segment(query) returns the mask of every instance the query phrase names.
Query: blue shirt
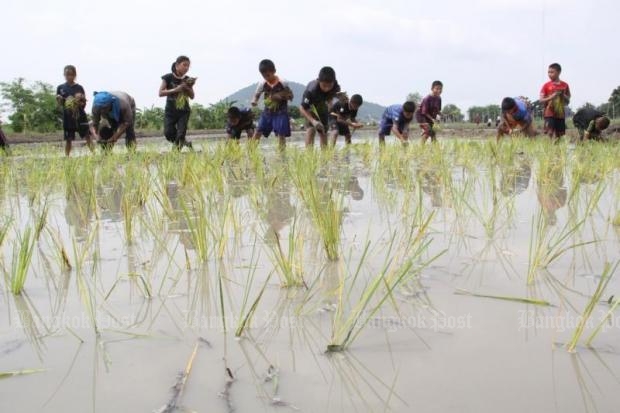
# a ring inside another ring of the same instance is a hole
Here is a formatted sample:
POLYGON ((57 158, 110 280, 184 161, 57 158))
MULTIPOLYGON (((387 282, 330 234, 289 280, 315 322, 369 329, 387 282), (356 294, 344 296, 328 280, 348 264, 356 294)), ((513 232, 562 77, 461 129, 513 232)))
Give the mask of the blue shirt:
POLYGON ((403 116, 403 108, 402 104, 396 104, 387 107, 384 112, 383 117, 386 120, 390 123, 397 124, 398 130, 404 130, 405 126, 412 120, 408 119, 403 116))
POLYGON ((520 98, 514 98, 517 107, 517 111, 511 115, 514 120, 520 122, 524 122, 529 123, 531 120, 531 116, 527 103, 520 98))

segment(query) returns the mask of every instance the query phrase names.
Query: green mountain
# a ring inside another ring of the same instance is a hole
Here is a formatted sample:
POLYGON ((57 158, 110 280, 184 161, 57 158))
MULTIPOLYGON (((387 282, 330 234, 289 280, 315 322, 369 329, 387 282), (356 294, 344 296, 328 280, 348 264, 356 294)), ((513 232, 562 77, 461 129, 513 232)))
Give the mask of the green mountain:
MULTIPOLYGON (((358 112, 358 119, 361 121, 368 121, 372 120, 379 121, 385 108, 386 107, 375 103, 365 101, 358 112)), ((223 99, 232 102, 234 101, 237 106, 249 107, 253 95, 258 84, 252 84, 241 89, 223 99)), ((293 92, 294 98, 291 105, 299 106, 301 101, 302 96, 306 86, 297 82, 287 81, 293 92)), ((351 94, 356 92, 347 91, 351 94)))

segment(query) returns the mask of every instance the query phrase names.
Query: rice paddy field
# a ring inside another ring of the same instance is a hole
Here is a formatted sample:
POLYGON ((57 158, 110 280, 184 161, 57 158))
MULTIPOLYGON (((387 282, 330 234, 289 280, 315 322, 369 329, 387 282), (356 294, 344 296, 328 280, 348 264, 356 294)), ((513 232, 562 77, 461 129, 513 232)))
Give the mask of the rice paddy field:
POLYGON ((620 144, 553 144, 546 140, 444 140, 435 145, 385 146, 361 139, 354 145, 321 151, 291 145, 281 152, 269 140, 257 146, 194 142, 195 152, 176 152, 158 144, 141 145, 134 155, 119 147, 112 153, 63 158, 57 148, 18 146, 0 164, 0 412, 412 412, 616 412, 620 403, 620 234, 620 144))

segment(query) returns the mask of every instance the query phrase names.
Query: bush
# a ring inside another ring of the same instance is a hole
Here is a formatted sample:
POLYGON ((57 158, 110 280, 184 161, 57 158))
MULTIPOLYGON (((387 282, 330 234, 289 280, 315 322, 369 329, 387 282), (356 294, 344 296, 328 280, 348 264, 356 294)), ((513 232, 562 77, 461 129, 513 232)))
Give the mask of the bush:
POLYGON ((56 131, 62 128, 57 107, 55 95, 55 89, 50 85, 46 83, 38 81, 31 86, 27 85, 24 78, 19 78, 9 83, 4 82, 0 83, 0 94, 4 100, 8 102, 9 109, 12 113, 9 118, 13 132, 19 132, 34 131, 43 133, 56 131))

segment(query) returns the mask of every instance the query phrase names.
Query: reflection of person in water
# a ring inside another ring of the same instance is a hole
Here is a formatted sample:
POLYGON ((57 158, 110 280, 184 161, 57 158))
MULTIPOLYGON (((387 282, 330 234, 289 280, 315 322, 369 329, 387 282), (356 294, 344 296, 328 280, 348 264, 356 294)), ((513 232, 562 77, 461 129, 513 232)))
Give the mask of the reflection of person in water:
POLYGON ((74 228, 76 240, 81 241, 85 240, 88 236, 89 230, 88 226, 93 215, 93 204, 88 197, 83 197, 76 186, 71 184, 67 186, 66 195, 66 204, 64 212, 66 221, 69 226, 74 228))
POLYGON ((440 207, 444 206, 445 201, 443 197, 444 193, 443 189, 445 185, 440 174, 435 170, 427 167, 417 168, 417 176, 423 192, 430 196, 431 202, 433 207, 440 207))
POLYGON ((233 198, 238 198, 248 194, 250 187, 249 171, 239 163, 233 162, 223 166, 223 175, 229 188, 231 194, 233 198))
POLYGON ((166 187, 166 194, 167 196, 174 214, 170 221, 168 228, 170 233, 174 233, 179 235, 179 239, 182 245, 188 250, 195 250, 195 247, 187 220, 188 217, 195 217, 196 213, 192 202, 187 202, 185 206, 181 206, 180 195, 180 188, 176 182, 169 182, 166 187), (187 208, 187 213, 183 208, 187 208))
POLYGON ((98 204, 102 206, 101 219, 108 220, 114 222, 118 222, 122 220, 121 205, 123 190, 122 183, 118 180, 114 180, 110 187, 98 187, 97 192, 98 204))
POLYGON ((353 200, 362 200, 364 196, 364 191, 360 186, 358 178, 354 176, 351 176, 348 181, 347 187, 346 191, 348 192, 353 200))
POLYGON ((501 164, 500 167, 501 172, 500 189, 502 195, 506 196, 517 195, 523 192, 528 188, 531 175, 531 167, 528 159, 522 158, 518 158, 507 164, 501 164))
POLYGON ((269 226, 268 231, 270 235, 278 233, 289 224, 291 219, 294 215, 295 209, 290 200, 290 187, 288 182, 279 181, 281 185, 276 185, 272 188, 266 190, 266 208, 265 219, 269 226))
POLYGON ((539 169, 537 179, 537 196, 543 210, 545 221, 548 225, 554 225, 557 221, 556 211, 566 204, 567 196, 567 190, 564 185, 563 164, 559 158, 555 161, 550 161, 539 169))

